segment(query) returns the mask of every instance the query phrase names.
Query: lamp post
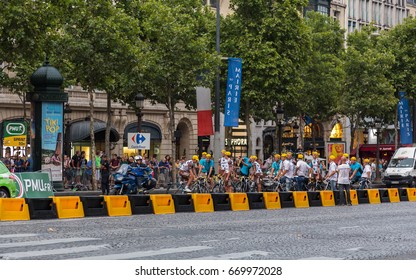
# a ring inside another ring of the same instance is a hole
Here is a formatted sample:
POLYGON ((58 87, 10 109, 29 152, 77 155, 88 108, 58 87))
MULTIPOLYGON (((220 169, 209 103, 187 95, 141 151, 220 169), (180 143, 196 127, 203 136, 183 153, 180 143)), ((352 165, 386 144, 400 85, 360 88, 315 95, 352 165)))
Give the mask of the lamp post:
POLYGON ((273 109, 276 119, 276 133, 275 137, 277 142, 276 144, 276 148, 278 153, 281 154, 282 146, 282 123, 284 116, 284 111, 280 102, 277 102, 273 109))
POLYGON ((65 127, 64 140, 65 138, 64 145, 64 154, 65 154, 69 157, 71 157, 71 153, 70 134, 70 130, 71 122, 70 124, 71 119, 70 114, 72 113, 72 109, 70 107, 69 103, 66 103, 65 107, 64 108, 65 123, 65 127))
POLYGON ((380 131, 382 124, 382 123, 381 119, 377 118, 375 118, 374 121, 374 125, 376 129, 376 174, 375 181, 376 183, 380 183, 381 180, 379 170, 380 152, 380 131))

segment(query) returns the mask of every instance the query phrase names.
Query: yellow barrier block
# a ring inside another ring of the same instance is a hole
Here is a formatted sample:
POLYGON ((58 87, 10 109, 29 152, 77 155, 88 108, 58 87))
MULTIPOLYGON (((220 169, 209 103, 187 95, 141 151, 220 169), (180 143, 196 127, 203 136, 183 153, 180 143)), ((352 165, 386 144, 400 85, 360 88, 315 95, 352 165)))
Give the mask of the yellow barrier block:
POLYGON ((294 204, 296 208, 307 208, 309 207, 309 203, 308 196, 306 191, 295 191, 294 193, 293 191, 294 204))
POLYGON ((388 190, 388 194, 390 202, 392 203, 396 202, 400 202, 400 196, 397 188, 388 188, 390 189, 386 189, 388 190))
POLYGON ((132 215, 131 205, 127 195, 108 195, 104 196, 104 198, 105 203, 106 201, 108 214, 110 216, 127 216, 132 215))
POLYGON ((328 207, 329 206, 335 206, 335 202, 334 195, 333 191, 332 191, 326 190, 328 191, 320 191, 320 195, 322 204, 322 206, 328 207))
POLYGON ((175 208, 173 199, 171 195, 169 194, 156 194, 154 195, 150 195, 150 199, 152 200, 154 214, 174 214, 175 212, 175 208))
POLYGON ((192 193, 192 198, 195 212, 214 212, 214 208, 213 201, 211 195, 212 194, 200 194, 194 193, 193 195, 192 193))
POLYGON ((83 205, 81 201, 79 196, 67 196, 59 197, 53 196, 52 199, 56 206, 57 214, 59 219, 68 218, 82 218, 86 215, 84 215, 83 205))
POLYGON ((381 203, 379 190, 377 189, 368 189, 367 191, 370 205, 371 204, 379 204, 381 203))
POLYGON ((410 202, 416 202, 416 188, 407 188, 408 200, 410 202))
POLYGON ((230 193, 229 195, 231 207, 232 211, 243 211, 250 210, 248 200, 247 194, 245 193, 230 193))
POLYGON ((263 194, 265 206, 266 209, 281 209, 280 197, 278 192, 264 192, 263 194))
POLYGON ((28 206, 25 202, 25 198, 0 198, 0 221, 7 221, 26 220, 30 220, 30 216, 28 206))
POLYGON ((350 196, 352 205, 358 205, 358 198, 356 190, 350 190, 350 196))

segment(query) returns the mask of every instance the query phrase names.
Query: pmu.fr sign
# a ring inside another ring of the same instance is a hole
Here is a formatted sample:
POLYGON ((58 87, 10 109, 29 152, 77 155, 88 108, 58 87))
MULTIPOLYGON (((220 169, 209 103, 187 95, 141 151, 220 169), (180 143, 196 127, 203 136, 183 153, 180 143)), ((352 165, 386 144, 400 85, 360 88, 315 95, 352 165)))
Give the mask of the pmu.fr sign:
POLYGON ((128 133, 128 148, 131 149, 150 150, 150 133, 128 133))

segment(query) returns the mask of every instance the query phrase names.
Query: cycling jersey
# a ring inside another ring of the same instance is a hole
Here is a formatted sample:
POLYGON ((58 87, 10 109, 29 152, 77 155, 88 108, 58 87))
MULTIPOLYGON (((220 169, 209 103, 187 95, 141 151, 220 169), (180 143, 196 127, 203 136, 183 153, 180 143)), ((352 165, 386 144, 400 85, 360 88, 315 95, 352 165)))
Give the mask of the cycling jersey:
POLYGON ((286 159, 287 160, 284 160, 281 169, 282 167, 282 171, 288 171, 283 175, 286 176, 288 178, 293 178, 294 174, 294 166, 292 162, 290 160, 286 159))
POLYGON ((249 170, 252 166, 252 164, 247 157, 244 157, 243 162, 246 164, 242 164, 242 166, 240 170, 241 174, 245 176, 249 176, 249 170))
POLYGON ((296 165, 297 169, 298 169, 297 174, 298 176, 302 177, 306 177, 308 176, 309 168, 310 168, 308 164, 304 161, 299 159, 296 165))
POLYGON ((329 180, 333 180, 336 181, 338 176, 337 175, 336 171, 337 167, 336 163, 334 162, 330 162, 329 167, 328 173, 331 174, 334 170, 334 174, 330 177, 329 176, 329 180))
POLYGON ((220 170, 228 172, 229 170, 229 166, 228 159, 224 157, 222 157, 219 162, 220 166, 220 170))
POLYGON ((184 162, 180 168, 180 171, 188 171, 189 173, 190 169, 192 169, 194 166, 194 162, 191 160, 187 160, 185 163, 184 162))
POLYGON ((262 174, 262 172, 260 164, 257 162, 255 160, 253 164, 255 169, 255 174, 262 174))
POLYGON ((313 173, 315 174, 319 173, 320 169, 320 164, 318 159, 312 159, 311 164, 312 169, 313 167, 313 173))

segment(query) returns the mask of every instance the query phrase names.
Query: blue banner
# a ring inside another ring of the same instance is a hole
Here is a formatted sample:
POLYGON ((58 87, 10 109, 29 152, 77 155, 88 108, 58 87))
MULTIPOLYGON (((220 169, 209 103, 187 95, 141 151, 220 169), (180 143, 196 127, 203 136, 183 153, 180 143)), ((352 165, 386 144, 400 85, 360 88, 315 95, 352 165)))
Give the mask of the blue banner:
POLYGON ((405 98, 405 92, 401 92, 399 93, 400 97, 400 100, 398 104, 398 118, 400 125, 400 144, 412 144, 413 140, 412 137, 413 131, 411 121, 411 116, 409 107, 409 103, 408 99, 405 98))
POLYGON ((237 127, 238 125, 240 104, 241 87, 242 79, 242 58, 228 58, 228 74, 227 81, 226 98, 224 116, 224 126, 231 127, 237 127))

